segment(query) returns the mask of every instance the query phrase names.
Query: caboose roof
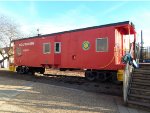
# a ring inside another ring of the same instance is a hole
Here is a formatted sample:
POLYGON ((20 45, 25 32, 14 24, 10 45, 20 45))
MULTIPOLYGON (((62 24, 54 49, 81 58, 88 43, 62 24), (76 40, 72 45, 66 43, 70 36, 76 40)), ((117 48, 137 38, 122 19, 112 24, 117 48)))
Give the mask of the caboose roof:
POLYGON ((12 41, 23 40, 33 38, 39 38, 48 36, 52 36, 66 33, 74 32, 87 30, 99 28, 108 27, 114 26, 115 27, 122 27, 120 26, 129 24, 134 28, 134 26, 132 22, 130 23, 130 21, 126 21, 122 22, 114 23, 102 25, 89 27, 77 29, 66 31, 65 31, 54 33, 42 35, 37 36, 39 35, 36 36, 19 39, 15 40, 12 41))

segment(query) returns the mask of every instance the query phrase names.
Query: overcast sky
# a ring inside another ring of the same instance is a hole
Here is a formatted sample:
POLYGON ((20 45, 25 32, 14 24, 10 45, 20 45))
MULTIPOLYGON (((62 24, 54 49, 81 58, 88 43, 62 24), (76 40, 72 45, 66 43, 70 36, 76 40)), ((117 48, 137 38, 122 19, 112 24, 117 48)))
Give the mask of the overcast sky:
POLYGON ((143 30, 144 42, 145 46, 150 45, 150 1, 144 1, 146 2, 140 1, 115 1, 105 1, 107 2, 101 1, 94 1, 96 2, 88 1, 89 2, 81 1, 75 1, 71 2, 67 1, 55 1, 57 2, 49 1, 44 1, 46 2, 38 1, 0 1, 0 14, 4 14, 9 16, 21 24, 21 30, 25 33, 27 33, 32 30, 35 30, 39 28, 41 34, 48 34, 50 33, 62 31, 85 27, 101 25, 110 23, 114 23, 124 21, 132 21, 135 25, 135 26, 138 36, 140 36, 140 30, 143 30))

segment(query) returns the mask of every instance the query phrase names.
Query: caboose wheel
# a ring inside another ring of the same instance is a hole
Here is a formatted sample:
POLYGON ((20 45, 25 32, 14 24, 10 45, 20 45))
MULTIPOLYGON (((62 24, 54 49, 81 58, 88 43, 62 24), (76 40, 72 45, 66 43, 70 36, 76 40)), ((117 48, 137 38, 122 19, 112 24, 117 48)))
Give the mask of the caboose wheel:
POLYGON ((40 70, 40 74, 44 74, 45 70, 45 68, 41 68, 40 70))
POLYGON ((19 66, 19 68, 18 66, 16 70, 18 74, 24 74, 24 72, 25 72, 23 67, 19 66))
POLYGON ((25 66, 18 66, 16 70, 18 74, 27 74, 29 70, 29 68, 25 66))
POLYGON ((26 72, 26 67, 21 67, 19 74, 20 73, 21 74, 25 74, 26 72))
POLYGON ((96 75, 95 75, 90 71, 86 71, 85 74, 85 78, 90 81, 94 81, 96 79, 96 75))
POLYGON ((118 81, 116 73, 115 75, 112 75, 112 81, 114 84, 118 84, 118 85, 122 84, 122 81, 118 81))
POLYGON ((101 82, 105 82, 107 79, 108 78, 106 72, 98 72, 97 79, 97 80, 101 82))
POLYGON ((17 73, 20 74, 21 68, 19 65, 16 69, 17 73))

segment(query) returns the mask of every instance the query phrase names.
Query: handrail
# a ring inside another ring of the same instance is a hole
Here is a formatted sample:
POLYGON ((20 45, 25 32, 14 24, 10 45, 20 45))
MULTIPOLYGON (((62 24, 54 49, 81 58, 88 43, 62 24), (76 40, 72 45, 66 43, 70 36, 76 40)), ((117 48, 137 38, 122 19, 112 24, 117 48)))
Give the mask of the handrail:
POLYGON ((131 79, 131 75, 133 70, 133 66, 129 64, 129 61, 128 61, 125 68, 123 76, 123 95, 124 103, 127 104, 128 95, 129 87, 131 79))
MULTIPOLYGON (((136 39, 135 34, 134 36, 134 41, 131 46, 130 49, 129 53, 124 56, 123 58, 123 62, 126 63, 125 70, 124 68, 123 81, 123 95, 124 103, 127 104, 128 98, 129 88, 131 80, 132 75, 133 76, 132 74, 134 67, 138 68, 139 58, 139 44, 137 49, 136 47, 136 43, 135 45, 136 39), (135 53, 136 51, 136 55, 135 53)), ((129 40, 130 38, 130 27, 128 28, 129 32, 128 30, 129 34, 129 40)))
POLYGON ((124 56, 124 61, 126 64, 123 76, 123 95, 124 103, 127 104, 128 97, 129 87, 131 79, 132 72, 133 70, 133 66, 132 65, 134 64, 131 63, 133 59, 132 60, 133 56, 132 58, 133 48, 134 44, 132 43, 129 54, 126 54, 126 56, 124 56))

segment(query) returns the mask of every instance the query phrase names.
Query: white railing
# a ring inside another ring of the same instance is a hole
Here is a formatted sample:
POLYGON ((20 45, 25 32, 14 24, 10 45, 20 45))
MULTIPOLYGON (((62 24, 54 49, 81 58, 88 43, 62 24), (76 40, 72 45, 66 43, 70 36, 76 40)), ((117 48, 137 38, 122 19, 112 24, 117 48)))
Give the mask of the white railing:
POLYGON ((134 60, 130 58, 132 57, 133 59, 133 54, 134 50, 133 52, 134 47, 134 43, 132 43, 130 50, 130 52, 129 52, 131 56, 127 57, 130 59, 127 59, 125 68, 123 76, 123 93, 124 103, 127 104, 128 95, 130 82, 131 82, 132 72, 134 68, 133 67, 131 63, 131 62, 134 60))
POLYGON ((126 105, 127 102, 128 96, 130 81, 131 81, 131 77, 133 69, 133 66, 131 65, 129 65, 129 61, 126 65, 124 72, 123 79, 123 98, 126 105))

